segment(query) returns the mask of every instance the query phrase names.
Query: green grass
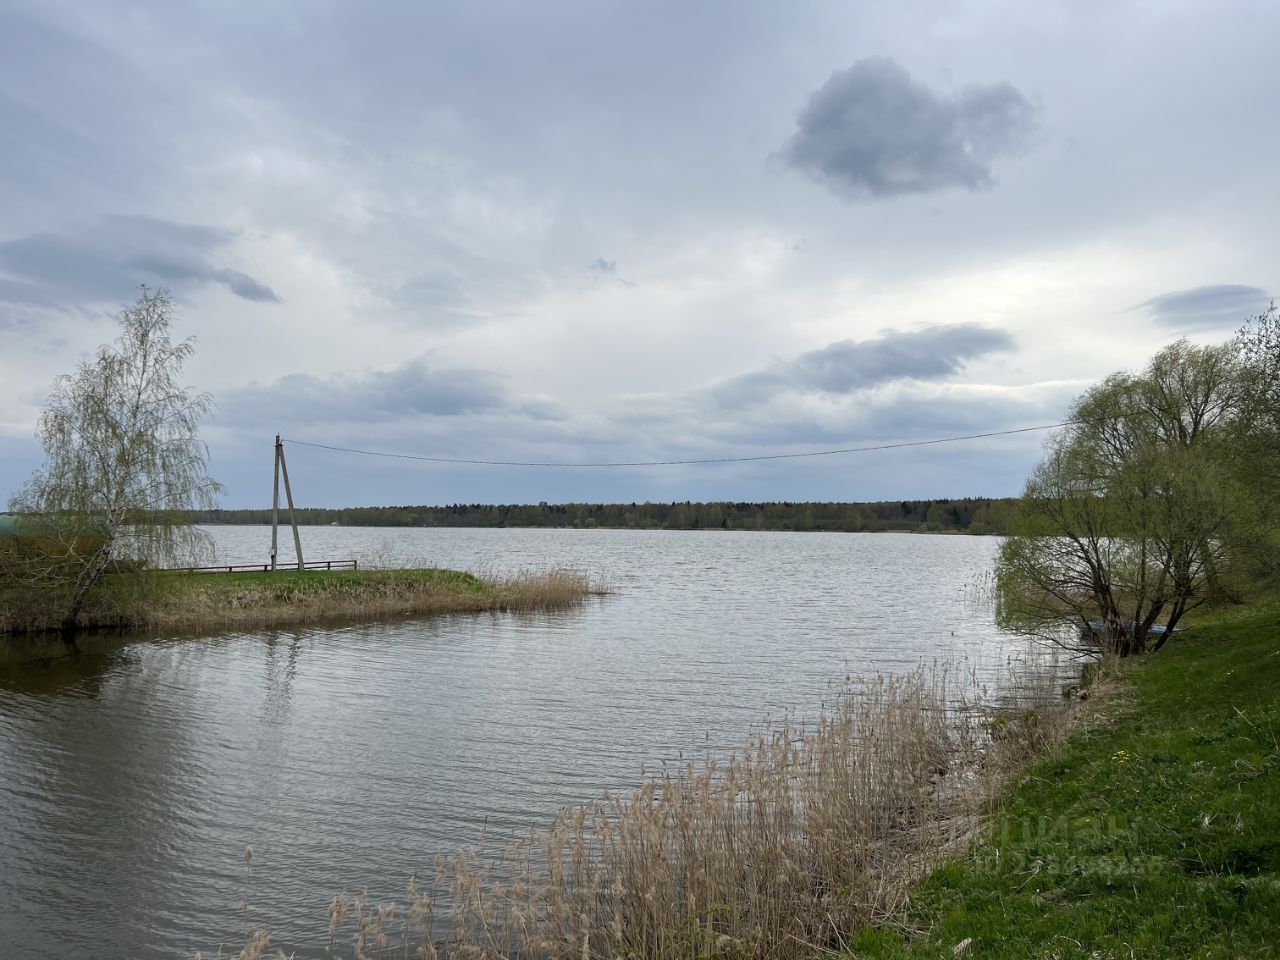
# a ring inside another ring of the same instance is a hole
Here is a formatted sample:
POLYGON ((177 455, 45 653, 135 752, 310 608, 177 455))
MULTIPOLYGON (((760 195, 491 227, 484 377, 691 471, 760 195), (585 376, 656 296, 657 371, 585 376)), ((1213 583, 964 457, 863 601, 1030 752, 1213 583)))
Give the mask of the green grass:
POLYGON ((1098 719, 1081 727, 1055 755, 1030 769, 1013 787, 987 833, 966 858, 945 864, 914 892, 905 914, 855 936, 846 955, 871 958, 932 958, 958 955, 997 958, 1223 958, 1280 956, 1280 601, 1272 600, 1209 615, 1156 656, 1122 666, 1122 690, 1098 719))

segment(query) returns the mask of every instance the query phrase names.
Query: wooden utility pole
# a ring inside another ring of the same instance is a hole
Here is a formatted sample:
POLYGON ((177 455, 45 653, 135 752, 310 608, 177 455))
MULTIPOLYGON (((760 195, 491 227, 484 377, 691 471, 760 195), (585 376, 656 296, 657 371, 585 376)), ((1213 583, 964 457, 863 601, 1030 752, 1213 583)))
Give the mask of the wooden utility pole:
POLYGON ((272 512, 272 535, 270 559, 270 569, 275 572, 277 565, 278 527, 279 489, 281 454, 282 443, 278 433, 275 438, 274 451, 273 503, 272 512))
POLYGON ((282 440, 277 433, 275 441, 273 490, 271 562, 270 566, 273 571, 277 569, 278 531, 279 490, 281 475, 283 477, 287 502, 295 547, 297 569, 304 570, 304 562, 296 516, 287 469, 282 440))
POLYGON ((290 485, 284 451, 283 444, 278 441, 278 453, 281 472, 283 479, 295 546, 295 550, 298 570, 304 570, 304 562, 295 510, 290 485))

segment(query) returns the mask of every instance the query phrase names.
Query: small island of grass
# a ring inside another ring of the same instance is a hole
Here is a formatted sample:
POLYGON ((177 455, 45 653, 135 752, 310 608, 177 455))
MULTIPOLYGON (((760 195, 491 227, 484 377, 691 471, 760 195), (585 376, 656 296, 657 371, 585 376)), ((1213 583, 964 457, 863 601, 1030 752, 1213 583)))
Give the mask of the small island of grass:
MULTIPOLYGON (((77 621, 79 629, 147 629, 183 632, 211 629, 242 629, 370 620, 389 617, 494 611, 560 610, 605 592, 582 573, 565 569, 530 571, 502 577, 482 577, 471 573, 438 568, 321 571, 284 570, 241 573, 153 573, 143 578, 133 577, 126 601, 121 603, 122 591, 107 589, 94 596, 104 602, 86 604, 77 621)), ((0 631, 14 633, 61 629, 57 615, 44 618, 21 603, 0 604, 0 631)))
POLYGON ((156 603, 146 616, 148 626, 178 630, 211 627, 233 628, 281 626, 414 615, 563 609, 601 592, 584 573, 562 569, 520 573, 512 576, 488 578, 461 571, 438 568, 323 571, 280 570, 267 573, 183 574, 166 577, 156 603))

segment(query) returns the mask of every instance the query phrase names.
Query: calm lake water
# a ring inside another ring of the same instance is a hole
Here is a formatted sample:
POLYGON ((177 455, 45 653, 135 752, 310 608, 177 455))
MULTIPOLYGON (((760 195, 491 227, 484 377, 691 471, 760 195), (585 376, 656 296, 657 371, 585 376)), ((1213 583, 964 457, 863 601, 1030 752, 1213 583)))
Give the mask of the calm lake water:
MULTIPOLYGON (((994 688, 1008 663, 1028 649, 995 630, 989 609, 966 601, 966 586, 990 568, 996 539, 882 534, 302 528, 307 559, 407 560, 486 572, 568 564, 606 580, 613 593, 572 611, 537 615, 487 615, 187 638, 144 636, 89 642, 77 657, 10 646, 0 657, 0 942, 4 956, 32 958, 183 957, 241 947, 245 930, 265 926, 288 952, 321 957, 327 941, 327 902, 341 889, 392 897, 412 873, 433 875, 435 854, 473 842, 486 822, 490 839, 548 823, 560 806, 640 781, 641 766, 691 756, 727 756, 768 718, 815 716, 832 683, 851 673, 902 672, 938 658, 963 662, 994 688)), ((222 562, 261 561, 269 551, 268 527, 212 527, 222 562)))

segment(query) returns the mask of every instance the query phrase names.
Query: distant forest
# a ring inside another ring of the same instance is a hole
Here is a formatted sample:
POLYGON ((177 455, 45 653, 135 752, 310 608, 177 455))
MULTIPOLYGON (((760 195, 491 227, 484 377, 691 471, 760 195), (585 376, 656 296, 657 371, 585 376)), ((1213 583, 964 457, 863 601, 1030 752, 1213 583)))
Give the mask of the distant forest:
MULTIPOLYGON (((447 527, 505 527, 774 530, 859 532, 864 531, 957 532, 972 534, 1005 534, 1018 503, 1016 499, 967 498, 850 503, 749 502, 590 504, 583 503, 520 505, 457 504, 445 506, 401 506, 297 509, 297 523, 308 525, 447 527)), ((201 524, 270 524, 270 509, 193 511, 192 521, 201 524)), ((288 511, 281 508, 280 522, 288 522, 288 511)))

